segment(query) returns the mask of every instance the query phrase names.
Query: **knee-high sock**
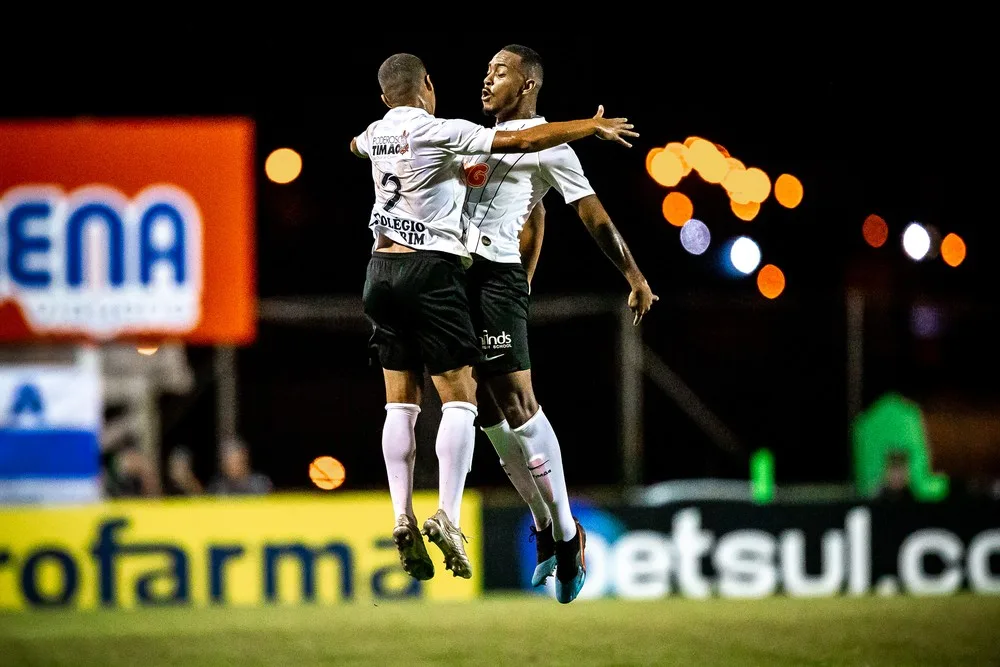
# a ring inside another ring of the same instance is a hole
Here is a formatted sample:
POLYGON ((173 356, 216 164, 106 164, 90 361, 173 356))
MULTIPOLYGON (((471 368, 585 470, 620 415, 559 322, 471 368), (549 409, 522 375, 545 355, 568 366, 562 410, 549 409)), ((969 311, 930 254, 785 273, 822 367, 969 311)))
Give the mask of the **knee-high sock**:
POLYGON ((395 519, 402 513, 415 518, 412 506, 413 476, 416 450, 415 423, 421 408, 415 404, 389 403, 386 406, 386 416, 382 437, 382 446, 395 519))
POLYGON ((482 428, 492 443, 500 459, 500 463, 515 488, 528 506, 532 514, 536 530, 540 531, 548 527, 552 519, 547 505, 542 498, 532 475, 528 468, 527 459, 519 442, 513 434, 507 421, 503 420, 499 424, 482 428))
POLYGON ((528 460, 528 467, 543 499, 548 506, 553 520, 553 536, 556 541, 569 541, 576 535, 576 527, 570 506, 558 439, 550 423, 540 408, 527 422, 511 431, 518 438, 528 460))
POLYGON ((452 401, 443 404, 441 421, 439 427, 436 442, 436 452, 439 464, 439 508, 444 510, 451 521, 457 528, 460 524, 461 503, 467 474, 471 470, 475 441, 475 432, 474 421, 478 411, 476 406, 468 402, 452 401))

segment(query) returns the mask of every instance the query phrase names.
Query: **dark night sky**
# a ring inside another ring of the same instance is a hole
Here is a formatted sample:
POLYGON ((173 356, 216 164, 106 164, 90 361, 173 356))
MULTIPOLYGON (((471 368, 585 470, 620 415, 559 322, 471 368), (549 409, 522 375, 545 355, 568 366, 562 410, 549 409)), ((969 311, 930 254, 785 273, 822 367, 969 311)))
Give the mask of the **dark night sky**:
MULTIPOLYGON (((898 48, 871 32, 822 37, 816 24, 791 37, 758 33, 730 36, 710 24, 665 28, 660 38, 640 40, 635 28, 652 20, 631 16, 627 32, 587 33, 476 27, 457 41, 402 28, 392 39, 347 29, 228 38, 223 45, 197 29, 154 39, 92 40, 60 71, 29 64, 14 71, 27 85, 0 105, 0 117, 117 116, 242 114, 256 119, 258 150, 258 276, 260 296, 360 294, 371 239, 365 225, 372 198, 368 164, 349 155, 349 140, 383 112, 375 71, 386 56, 405 50, 423 57, 438 91, 438 116, 487 121, 479 112, 478 93, 488 59, 506 43, 521 42, 541 52, 547 69, 538 111, 552 121, 591 116, 600 103, 610 116, 627 115, 642 134, 631 150, 589 138, 574 144, 589 178, 661 300, 644 326, 644 339, 750 447, 770 446, 777 454, 779 479, 838 480, 847 475, 848 453, 844 366, 844 290, 849 281, 886 295, 885 312, 902 312, 908 296, 924 294, 950 302, 992 302, 993 195, 979 187, 975 159, 990 163, 984 91, 977 82, 974 39, 963 50, 914 34, 898 48), (646 175, 643 162, 649 148, 702 135, 773 177, 789 171, 804 183, 805 201, 795 210, 782 209, 771 197, 751 224, 730 213, 724 191, 691 175, 678 186, 713 232, 713 247, 701 258, 687 255, 659 211, 665 191, 646 175), (746 233, 760 242, 765 260, 783 267, 789 287, 774 303, 759 296, 751 279, 733 280, 719 272, 717 253, 724 239, 746 233), (938 260, 918 265, 903 257, 898 235, 911 219, 961 234, 970 248, 966 263, 956 270, 938 260), (285 187, 266 182, 262 166, 268 152, 284 145, 300 151, 305 165, 300 179, 285 187), (891 240, 878 251, 865 246, 860 223, 873 211, 888 220, 891 240)), ((304 461, 326 452, 341 458, 357 486, 380 484, 381 378, 363 364, 364 335, 263 325, 257 344, 241 353, 242 428, 258 462, 281 484, 302 485, 304 461)), ((596 319, 532 330, 537 394, 561 436, 571 482, 593 484, 616 481, 613 324, 596 319)), ((625 294, 625 283, 593 244, 570 208, 550 192, 545 244, 533 294, 598 293, 625 294)), ((647 383, 646 479, 746 475, 745 463, 718 452, 669 400, 647 383)), ((905 318, 898 314, 871 335, 894 352, 889 360, 871 358, 866 400, 889 388, 930 393, 948 383, 981 394, 982 375, 955 377, 909 373, 905 318)), ((206 451, 199 465, 211 469, 211 387, 205 393, 165 405, 165 444, 192 443, 206 451)), ((470 484, 503 484, 502 474, 484 437, 470 484)), ((201 372, 209 372, 204 350, 191 356, 201 372)))

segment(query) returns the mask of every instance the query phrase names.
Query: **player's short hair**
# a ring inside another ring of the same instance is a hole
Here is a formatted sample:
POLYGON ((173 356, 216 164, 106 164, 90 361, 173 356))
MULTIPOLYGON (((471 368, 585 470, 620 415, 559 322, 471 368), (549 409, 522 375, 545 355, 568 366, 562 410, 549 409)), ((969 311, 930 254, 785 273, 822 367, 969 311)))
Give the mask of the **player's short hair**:
POLYGON ((411 54, 399 53, 391 56, 383 62, 378 71, 378 78, 381 89, 386 98, 395 103, 415 100, 426 76, 426 69, 420 58, 411 54))
POLYGON ((535 80, 536 86, 541 87, 543 78, 543 65, 541 57, 536 51, 528 47, 517 44, 511 44, 504 47, 502 50, 518 55, 521 59, 522 73, 527 77, 535 80))

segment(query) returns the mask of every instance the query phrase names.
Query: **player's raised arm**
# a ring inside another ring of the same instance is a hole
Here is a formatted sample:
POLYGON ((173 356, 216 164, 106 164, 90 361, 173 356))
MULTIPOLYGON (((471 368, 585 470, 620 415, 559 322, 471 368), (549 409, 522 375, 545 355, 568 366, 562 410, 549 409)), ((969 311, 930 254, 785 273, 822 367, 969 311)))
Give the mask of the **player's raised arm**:
POLYGON ((545 208, 540 200, 535 206, 523 226, 519 238, 519 246, 521 262, 526 272, 529 290, 540 254, 543 239, 545 208))
POLYGON ((580 218, 595 241, 601 249, 611 260, 628 281, 631 289, 628 301, 629 308, 635 313, 634 324, 638 324, 658 298, 652 291, 632 256, 630 250, 595 193, 575 201, 571 204, 576 210, 580 218))
POLYGON ((496 131, 492 145, 492 153, 515 153, 536 152, 596 134, 600 139, 614 141, 628 147, 632 145, 622 137, 638 137, 639 133, 632 131, 633 125, 628 122, 627 118, 603 118, 604 109, 602 104, 592 119, 547 123, 516 131, 496 131))

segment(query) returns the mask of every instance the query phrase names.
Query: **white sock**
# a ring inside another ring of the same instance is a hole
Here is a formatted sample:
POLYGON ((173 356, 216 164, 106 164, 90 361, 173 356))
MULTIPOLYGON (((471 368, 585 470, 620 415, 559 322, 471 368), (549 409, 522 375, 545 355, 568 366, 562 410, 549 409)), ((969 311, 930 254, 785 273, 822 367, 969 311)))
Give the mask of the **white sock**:
POLYGON ((553 519, 552 530, 555 541, 567 541, 576 536, 576 525, 571 510, 558 440, 550 423, 540 408, 526 423, 511 431, 519 440, 528 460, 528 465, 542 498, 548 506, 553 519))
POLYGON ((475 433, 474 420, 478 413, 477 407, 471 403, 456 401, 443 403, 441 419, 436 440, 436 452, 439 464, 439 508, 443 509, 456 528, 460 526, 461 503, 467 474, 471 470, 475 441, 475 433))
POLYGON ((552 520, 549 509, 542 497, 528 466, 527 459, 519 442, 513 434, 507 421, 504 420, 498 424, 481 429, 487 435, 498 454, 501 465, 507 474, 516 490, 527 504, 532 514, 536 530, 540 531, 548 527, 552 520))
POLYGON ((388 403, 386 407, 386 416, 382 437, 382 446, 395 519, 402 514, 413 517, 414 513, 412 505, 413 475, 416 451, 416 443, 414 426, 421 407, 414 404, 388 403))

